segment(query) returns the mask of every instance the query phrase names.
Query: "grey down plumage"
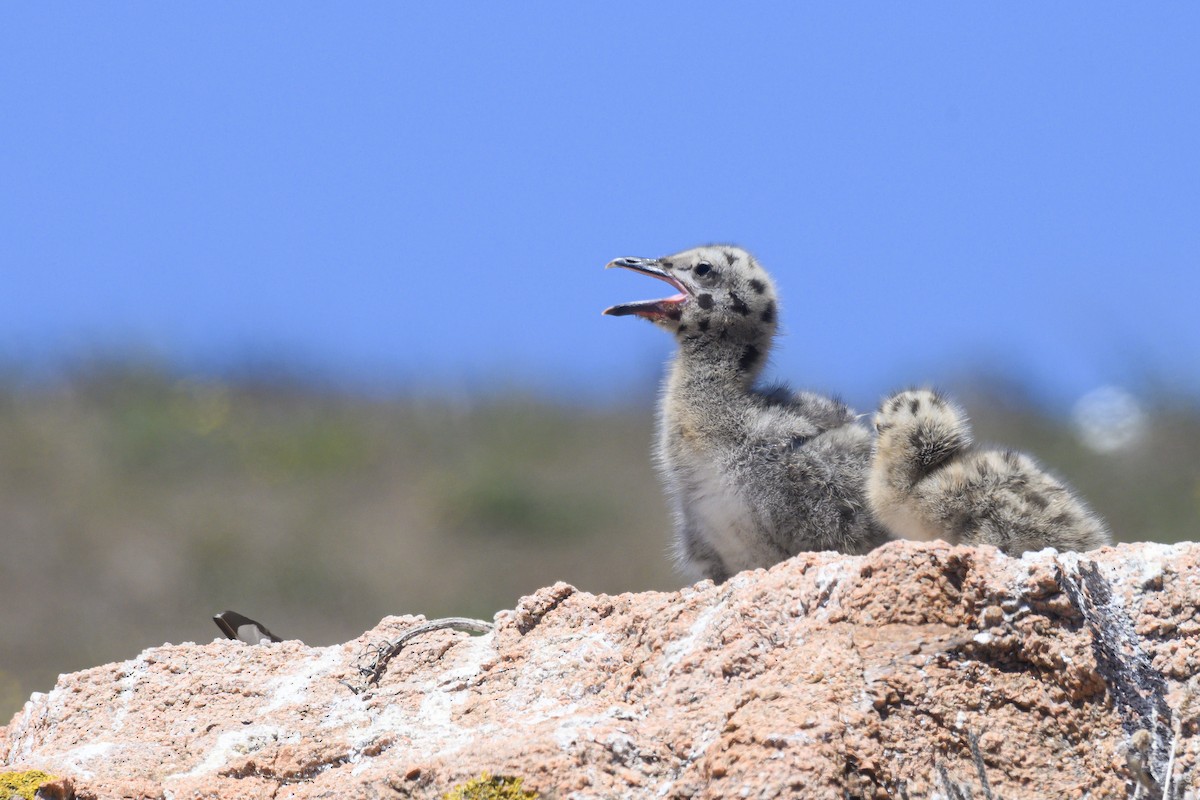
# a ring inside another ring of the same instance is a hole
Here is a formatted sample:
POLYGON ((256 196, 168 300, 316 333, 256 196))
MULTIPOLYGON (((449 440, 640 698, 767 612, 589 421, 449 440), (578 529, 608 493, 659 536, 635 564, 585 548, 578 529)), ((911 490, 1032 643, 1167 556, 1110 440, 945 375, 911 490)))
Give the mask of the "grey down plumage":
POLYGON ((864 553, 888 538, 866 510, 865 479, 872 447, 870 434, 850 409, 836 399, 782 388, 754 388, 773 342, 779 309, 772 279, 750 254, 737 247, 722 245, 696 248, 661 259, 621 258, 607 265, 651 275, 673 285, 679 293, 669 298, 616 305, 603 313, 644 317, 674 335, 678 348, 663 386, 657 421, 656 461, 674 513, 676 556, 684 567, 719 583, 740 570, 773 565, 801 551, 834 550, 847 553, 864 553))
POLYGON ((1013 556, 1051 546, 1059 550, 1087 551, 1111 542, 1105 523, 1061 481, 1042 469, 1032 458, 1012 450, 976 449, 965 414, 951 400, 927 388, 899 392, 884 400, 873 419, 878 435, 868 482, 868 499, 874 515, 897 538, 925 540, 941 539, 954 544, 990 544, 1013 556))

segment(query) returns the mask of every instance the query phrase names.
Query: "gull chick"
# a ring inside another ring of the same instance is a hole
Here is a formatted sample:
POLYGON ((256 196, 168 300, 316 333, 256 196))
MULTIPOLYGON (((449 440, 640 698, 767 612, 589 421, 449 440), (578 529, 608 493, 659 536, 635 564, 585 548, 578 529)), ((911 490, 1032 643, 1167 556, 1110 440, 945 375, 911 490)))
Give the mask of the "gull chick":
POLYGON ((874 417, 877 439, 866 491, 873 514, 897 538, 924 540, 941 539, 954 544, 991 544, 1011 555, 1049 547, 1064 551, 1087 551, 1111 542, 1105 524, 1061 482, 1044 471, 1031 457, 1013 451, 980 450, 973 447, 971 431, 964 413, 945 397, 929 389, 901 391, 885 400, 874 417))
POLYGON ((773 565, 801 551, 830 550, 856 554, 868 551, 888 538, 866 510, 865 481, 871 450, 870 433, 840 401, 807 392, 793 393, 783 387, 754 388, 772 346, 779 310, 772 279, 750 254, 734 246, 697 247, 665 258, 619 258, 606 266, 631 270, 665 281, 677 291, 671 297, 612 306, 603 312, 611 316, 639 316, 674 335, 678 348, 664 383, 657 418, 656 462, 674 513, 676 556, 682 567, 720 583, 738 571, 773 565))

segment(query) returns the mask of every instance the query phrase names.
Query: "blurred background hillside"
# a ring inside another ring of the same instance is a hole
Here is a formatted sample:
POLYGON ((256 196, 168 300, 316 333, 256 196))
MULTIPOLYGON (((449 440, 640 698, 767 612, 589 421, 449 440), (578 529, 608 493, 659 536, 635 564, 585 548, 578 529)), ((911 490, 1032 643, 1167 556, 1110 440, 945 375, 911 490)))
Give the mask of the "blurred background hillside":
POLYGON ((595 593, 674 588, 667 515, 649 460, 654 396, 671 341, 641 321, 600 317, 602 307, 661 293, 661 283, 600 269, 615 256, 666 254, 708 241, 733 241, 757 254, 780 288, 782 335, 767 376, 841 395, 864 412, 895 387, 933 383, 959 396, 983 440, 1027 449, 1083 491, 1123 540, 1193 538, 1200 527, 1200 264, 1200 49, 1200 7, 909 4, 904 6, 647 4, 620 1, 593 7, 538 3, 516 8, 364 3, 348 7, 3 4, 0 12, 0 501, 0 721, 59 673, 133 656, 145 646, 214 637, 210 614, 229 607, 261 619, 278 633, 319 644, 348 640, 388 613, 487 615, 558 579, 595 593))

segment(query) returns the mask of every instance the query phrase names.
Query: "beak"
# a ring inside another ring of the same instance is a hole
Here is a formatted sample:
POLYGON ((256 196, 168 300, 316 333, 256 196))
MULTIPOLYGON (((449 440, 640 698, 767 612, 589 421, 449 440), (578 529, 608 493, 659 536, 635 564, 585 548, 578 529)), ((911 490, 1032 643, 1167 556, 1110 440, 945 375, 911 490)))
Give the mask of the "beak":
POLYGON ((640 301, 612 306, 603 311, 603 315, 618 316, 635 315, 653 319, 671 318, 679 320, 680 306, 687 300, 689 292, 683 284, 663 267, 660 259, 628 257, 616 259, 608 263, 605 268, 622 268, 652 276, 670 284, 680 292, 676 295, 665 299, 640 301))
POLYGON ((625 257, 612 260, 606 265, 604 269, 619 268, 628 269, 656 276, 663 279, 667 279, 667 274, 661 265, 661 259, 625 257))

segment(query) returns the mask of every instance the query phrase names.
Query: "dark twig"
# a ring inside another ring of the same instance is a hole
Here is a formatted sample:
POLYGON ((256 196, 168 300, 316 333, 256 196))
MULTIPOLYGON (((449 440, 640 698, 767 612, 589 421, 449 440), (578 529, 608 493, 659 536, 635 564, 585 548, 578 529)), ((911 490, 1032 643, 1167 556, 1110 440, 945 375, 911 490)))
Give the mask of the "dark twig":
POLYGON ((979 736, 973 733, 968 733, 968 739, 970 750, 980 782, 982 791, 986 800, 996 800, 991 791, 989 783, 986 776, 985 765, 979 747, 979 736))
POLYGON ((936 768, 945 787, 950 800, 973 800, 973 796, 970 790, 966 785, 958 784, 950 779, 944 764, 937 764, 936 768))
POLYGON ((367 648, 367 654, 374 654, 374 658, 368 666, 358 666, 358 672, 366 677, 365 685, 357 688, 346 684, 356 695, 368 686, 376 684, 386 670, 388 663, 399 654, 407 643, 414 638, 433 631, 445 629, 454 629, 476 634, 485 634, 494 630, 494 625, 487 621, 468 618, 452 617, 433 620, 407 630, 393 641, 372 645, 367 648))

